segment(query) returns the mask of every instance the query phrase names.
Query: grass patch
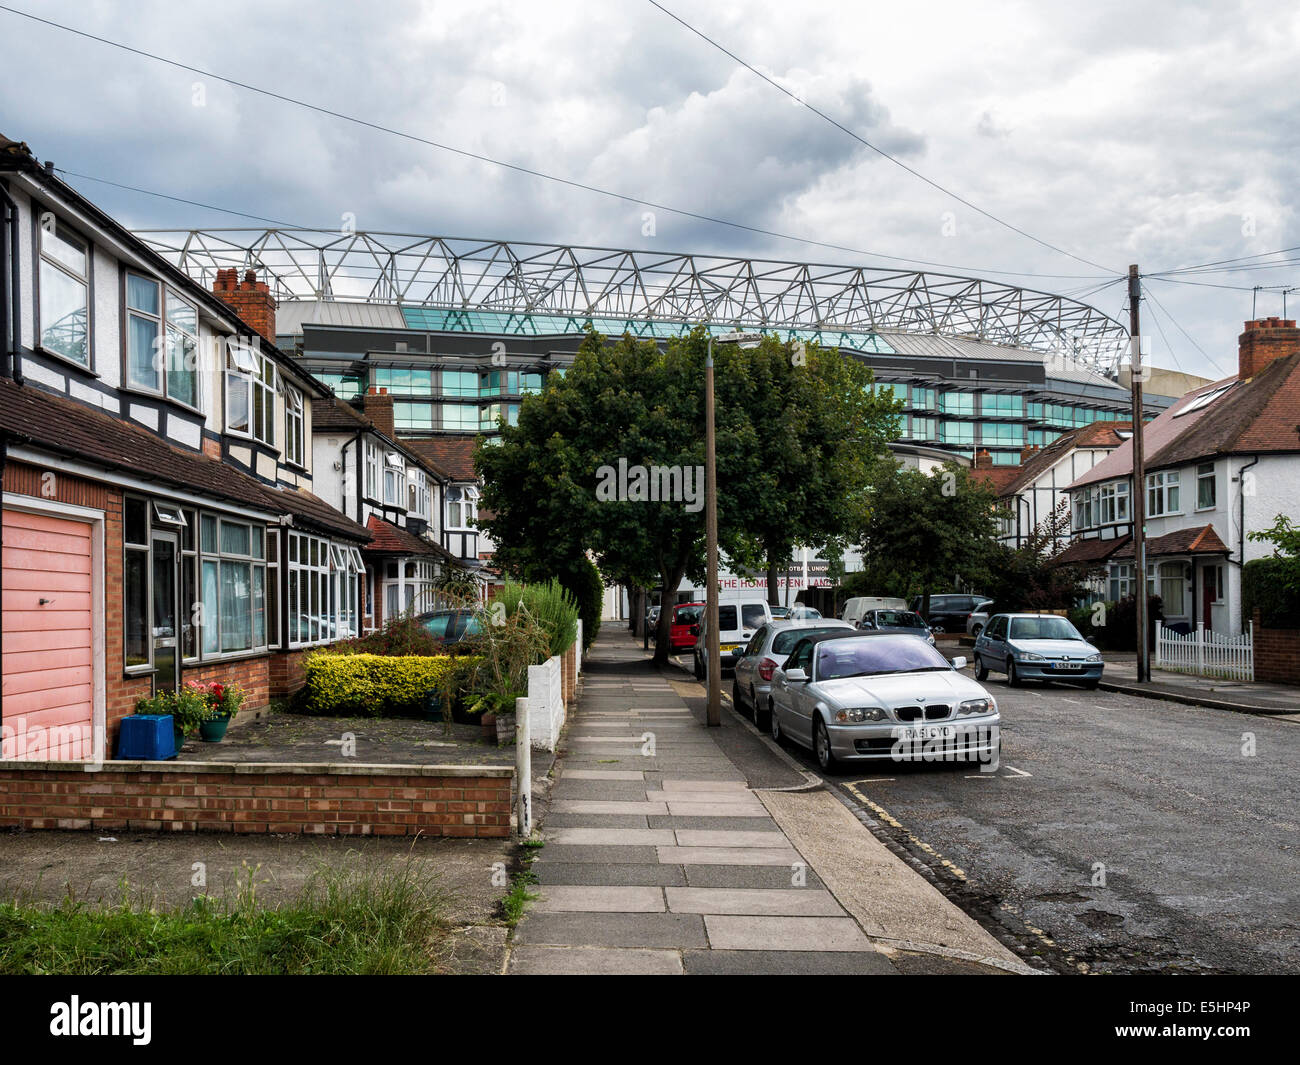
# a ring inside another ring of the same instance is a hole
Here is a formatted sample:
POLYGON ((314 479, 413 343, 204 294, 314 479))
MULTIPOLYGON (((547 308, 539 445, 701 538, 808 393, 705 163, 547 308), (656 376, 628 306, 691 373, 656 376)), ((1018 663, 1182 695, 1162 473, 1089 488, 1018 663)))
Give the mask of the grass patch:
POLYGON ((258 903, 254 871, 249 869, 232 899, 199 896, 187 906, 159 909, 127 898, 116 908, 97 908, 69 899, 54 907, 15 902, 0 904, 0 974, 55 974, 78 975, 135 974, 170 975, 205 974, 434 974, 433 948, 446 929, 442 916, 447 902, 430 874, 422 873, 411 860, 396 866, 358 870, 319 869, 295 899, 273 908, 258 903))

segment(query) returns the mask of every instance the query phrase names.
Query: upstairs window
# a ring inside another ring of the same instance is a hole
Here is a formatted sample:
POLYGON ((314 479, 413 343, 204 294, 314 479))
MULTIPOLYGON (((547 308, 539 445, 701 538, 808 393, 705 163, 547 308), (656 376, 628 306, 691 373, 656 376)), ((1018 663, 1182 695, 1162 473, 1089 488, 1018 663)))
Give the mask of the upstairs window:
POLYGON ((447 529, 467 530, 473 528, 471 523, 475 520, 478 495, 477 487, 469 486, 464 488, 458 487, 449 488, 447 492, 447 529))
POLYGON ((1198 464, 1197 473, 1197 510, 1215 509, 1217 503, 1217 488, 1215 472, 1215 467, 1213 463, 1198 464))
POLYGON ((129 387, 165 395, 196 409, 199 405, 197 356, 198 334, 197 309, 153 279, 128 272, 126 276, 126 380, 129 387))
POLYGON ((274 412, 278 378, 274 362, 260 351, 232 338, 227 347, 226 372, 227 406, 227 432, 250 437, 273 447, 276 441, 274 412))
POLYGON ((374 444, 367 442, 365 446, 365 473, 364 494, 366 498, 374 500, 379 499, 379 450, 374 444))
POLYGON ((286 433, 285 456, 286 461, 301 467, 305 465, 305 426, 303 397, 301 392, 294 388, 288 386, 285 391, 286 409, 286 433))
POLYGON ((430 495, 428 487, 427 475, 424 471, 412 466, 408 471, 408 499, 407 508, 409 516, 428 520, 430 513, 430 495))
POLYGON ((1112 524, 1129 521, 1129 503, 1130 489, 1127 482, 1116 482, 1101 486, 1099 490, 1101 511, 1100 520, 1102 524, 1112 524))
POLYGON ((87 369, 91 364, 89 337, 89 253, 87 243, 47 214, 42 220, 39 238, 40 346, 87 369))
POLYGON ((1153 517, 1169 514, 1181 514, 1180 501, 1180 488, 1181 474, 1176 471, 1163 471, 1147 475, 1146 481, 1147 491, 1147 515, 1153 517))
POLYGON ((407 497, 405 467, 401 455, 396 452, 389 451, 385 453, 384 475, 384 503, 390 505, 404 507, 407 503, 407 497))

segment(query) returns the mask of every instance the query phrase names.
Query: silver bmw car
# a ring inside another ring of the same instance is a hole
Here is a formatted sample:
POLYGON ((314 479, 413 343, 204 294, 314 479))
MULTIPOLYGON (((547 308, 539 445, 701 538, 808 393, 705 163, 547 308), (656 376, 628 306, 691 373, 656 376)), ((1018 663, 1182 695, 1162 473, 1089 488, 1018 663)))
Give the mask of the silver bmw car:
POLYGON ((772 737, 778 741, 788 738, 813 750, 822 769, 831 770, 839 763, 874 761, 966 762, 996 769, 1000 747, 1000 715, 994 697, 979 684, 959 672, 966 664, 964 657, 950 662, 923 639, 913 635, 823 633, 803 637, 795 644, 782 668, 775 670, 769 696, 772 737))

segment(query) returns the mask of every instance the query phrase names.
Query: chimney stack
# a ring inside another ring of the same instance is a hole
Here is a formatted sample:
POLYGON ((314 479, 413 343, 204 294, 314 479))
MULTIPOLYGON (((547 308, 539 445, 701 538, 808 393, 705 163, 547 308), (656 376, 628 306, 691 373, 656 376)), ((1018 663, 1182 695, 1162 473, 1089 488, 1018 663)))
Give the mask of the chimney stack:
POLYGON ((1271 362, 1300 352, 1300 332, 1294 319, 1281 319, 1275 316, 1265 319, 1245 321, 1245 331, 1239 336, 1239 379, 1245 380, 1255 376, 1271 362))
POLYGON ((267 283, 257 280, 256 270, 248 269, 242 282, 238 280, 238 271, 234 268, 218 269, 213 293, 233 308, 240 318, 271 343, 275 344, 275 328, 276 304, 269 291, 267 283))
POLYGON ((982 448, 975 454, 974 464, 974 468, 980 469, 991 468, 993 465, 992 456, 988 450, 982 448))
POLYGON ((386 388, 378 388, 371 386, 363 399, 363 414, 374 426, 377 430, 391 438, 395 438, 395 425, 393 401, 386 388))
POLYGON ((1022 465, 1036 453, 1040 450, 1040 446, 1036 444, 1032 444, 1022 449, 1020 459, 1022 465))

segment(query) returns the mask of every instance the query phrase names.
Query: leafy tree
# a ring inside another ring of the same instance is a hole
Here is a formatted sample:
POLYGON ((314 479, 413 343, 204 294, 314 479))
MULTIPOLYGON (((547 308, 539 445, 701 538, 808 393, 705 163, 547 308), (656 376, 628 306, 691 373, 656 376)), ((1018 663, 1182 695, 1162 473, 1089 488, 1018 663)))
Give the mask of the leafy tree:
POLYGON ((889 395, 873 394, 871 370, 862 362, 833 350, 766 337, 756 349, 717 348, 718 423, 727 425, 742 450, 724 467, 720 454, 718 475, 741 479, 747 488, 731 557, 739 564, 766 571, 769 602, 778 604, 778 574, 792 562, 798 545, 825 547, 833 555, 839 545, 859 537, 869 516, 871 486, 889 441, 898 437, 900 404, 889 395))
POLYGON ((1086 581, 1094 570, 1084 565, 1062 565, 1057 560, 1071 531, 1069 501, 1064 499, 1054 511, 1045 518, 1018 547, 996 546, 989 580, 981 586, 999 605, 999 609, 1047 610, 1068 609, 1087 595, 1086 581))
POLYGON ((893 466, 880 473, 873 495, 862 541, 863 570, 845 581, 846 593, 908 597, 950 590, 957 581, 981 588, 991 580, 995 549, 995 493, 971 477, 970 470, 951 461, 929 475, 918 470, 893 466))
POLYGON ((1300 526, 1296 526, 1286 514, 1278 514, 1273 525, 1269 529, 1254 531, 1248 534, 1250 541, 1271 543, 1274 547, 1274 558, 1281 561, 1277 568, 1280 577, 1287 590, 1294 596, 1300 596, 1300 526))

